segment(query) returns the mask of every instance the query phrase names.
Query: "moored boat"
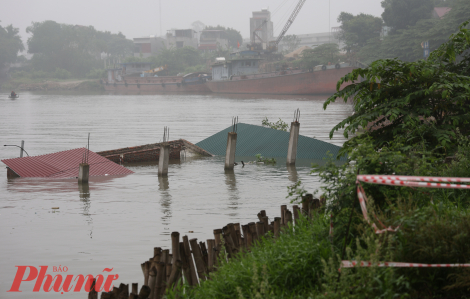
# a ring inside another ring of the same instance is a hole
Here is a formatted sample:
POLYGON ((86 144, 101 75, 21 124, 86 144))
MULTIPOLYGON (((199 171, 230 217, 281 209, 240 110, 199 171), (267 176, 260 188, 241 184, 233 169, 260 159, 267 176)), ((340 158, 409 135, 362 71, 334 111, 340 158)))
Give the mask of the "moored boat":
POLYGON ((352 71, 353 67, 348 63, 339 63, 332 65, 321 65, 309 70, 291 69, 285 69, 274 72, 258 73, 259 64, 261 59, 259 55, 253 51, 244 51, 240 54, 236 53, 233 59, 226 61, 219 61, 212 65, 212 80, 207 82, 208 88, 215 93, 234 93, 238 94, 242 93, 251 94, 285 94, 296 95, 319 94, 331 94, 336 92, 336 86, 341 77, 352 71))

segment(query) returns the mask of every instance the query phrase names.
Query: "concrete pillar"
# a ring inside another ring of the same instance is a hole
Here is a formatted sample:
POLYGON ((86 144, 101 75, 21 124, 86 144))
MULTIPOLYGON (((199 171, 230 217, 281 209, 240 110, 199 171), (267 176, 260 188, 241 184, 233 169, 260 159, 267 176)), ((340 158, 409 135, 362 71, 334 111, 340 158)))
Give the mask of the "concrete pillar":
POLYGON ((24 141, 24 140, 21 141, 20 158, 21 157, 23 157, 24 141))
POLYGON ((233 132, 229 132, 228 135, 226 153, 225 161, 225 165, 224 169, 227 170, 233 170, 235 161, 236 142, 237 140, 237 133, 233 132))
POLYGON ((292 122, 291 125, 289 143, 288 148, 287 161, 287 165, 295 165, 297 151, 297 147, 299 135, 300 122, 292 122))
POLYGON ((88 183, 89 177, 89 164, 85 163, 81 163, 79 166, 79 171, 78 182, 81 183, 88 183))
POLYGON ((158 168, 158 175, 161 176, 167 176, 168 174, 169 155, 170 149, 170 144, 168 143, 162 143, 160 147, 159 161, 158 168))

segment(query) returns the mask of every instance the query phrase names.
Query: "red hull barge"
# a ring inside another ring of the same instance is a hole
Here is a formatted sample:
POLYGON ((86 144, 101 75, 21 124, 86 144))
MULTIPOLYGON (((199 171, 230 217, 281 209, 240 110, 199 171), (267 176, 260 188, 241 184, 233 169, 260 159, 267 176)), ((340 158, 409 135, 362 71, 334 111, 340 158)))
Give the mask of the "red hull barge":
MULTIPOLYGON (((331 94, 336 92, 336 86, 338 81, 344 76, 352 71, 354 67, 342 67, 340 68, 331 68, 324 70, 309 72, 304 72, 295 70, 291 71, 290 70, 272 73, 255 74, 243 76, 232 77, 232 80, 216 81, 207 81, 207 85, 210 90, 215 93, 254 94, 283 94, 296 95, 319 94, 331 94)), ((346 82, 342 87, 347 86, 346 82)))
POLYGON ((106 91, 131 92, 167 93, 209 93, 211 92, 203 80, 199 80, 199 78, 194 78, 197 80, 186 80, 181 77, 178 77, 137 77, 127 78, 123 81, 105 82, 104 87, 106 91))

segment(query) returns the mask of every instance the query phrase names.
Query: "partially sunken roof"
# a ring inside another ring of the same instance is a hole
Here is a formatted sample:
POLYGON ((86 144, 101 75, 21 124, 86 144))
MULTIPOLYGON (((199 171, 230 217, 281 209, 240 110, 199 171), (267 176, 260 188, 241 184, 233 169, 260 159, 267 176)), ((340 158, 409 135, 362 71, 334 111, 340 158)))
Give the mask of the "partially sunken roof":
MULTIPOLYGON (((239 123, 237 127, 237 135, 236 156, 255 156, 259 154, 266 157, 287 157, 287 153, 290 133, 269 128, 249 124, 239 123)), ((329 143, 312 138, 300 135, 298 140, 297 159, 307 159, 320 160, 327 156, 328 151, 336 157, 339 151, 340 147, 329 143)), ((226 154, 227 138, 227 134, 232 130, 231 126, 203 140, 196 144, 198 146, 214 155, 224 156, 226 154)), ((346 161, 346 157, 342 157, 339 161, 346 161)))
POLYGON ((73 178, 78 177, 79 169, 79 165, 83 160, 84 155, 88 154, 89 176, 98 176, 113 175, 132 174, 132 171, 105 158, 85 148, 79 148, 70 150, 38 156, 8 159, 2 160, 8 167, 21 177, 63 178, 73 178))

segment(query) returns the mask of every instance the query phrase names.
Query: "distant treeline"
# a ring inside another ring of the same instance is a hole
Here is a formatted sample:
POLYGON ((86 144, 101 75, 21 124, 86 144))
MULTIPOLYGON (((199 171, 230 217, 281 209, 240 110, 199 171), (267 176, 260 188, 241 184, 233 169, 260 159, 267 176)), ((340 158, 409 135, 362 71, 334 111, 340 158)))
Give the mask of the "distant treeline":
POLYGON ((437 48, 448 39, 448 36, 457 31, 460 24, 470 18, 470 0, 411 0, 407 1, 399 0, 385 0, 381 3, 384 10, 382 18, 364 14, 355 15, 345 12, 340 13, 338 20, 341 24, 338 36, 345 44, 344 48, 351 58, 367 63, 380 59, 389 58, 398 58, 404 61, 415 61, 423 58, 422 42, 428 41, 431 51, 437 48), (441 18, 432 15, 435 7, 448 7, 452 9, 441 18), (389 26, 389 32, 384 34, 382 26, 389 26))

